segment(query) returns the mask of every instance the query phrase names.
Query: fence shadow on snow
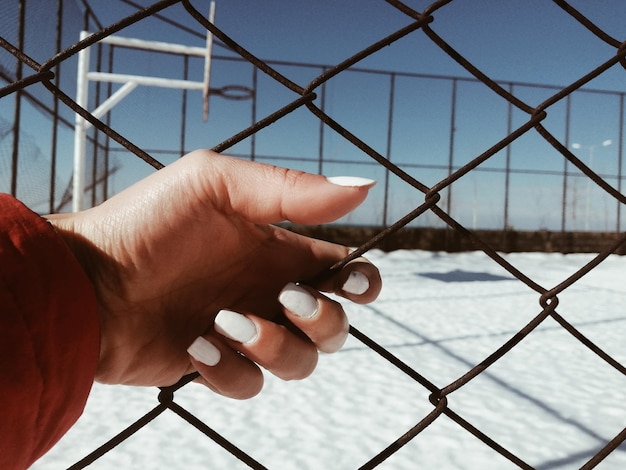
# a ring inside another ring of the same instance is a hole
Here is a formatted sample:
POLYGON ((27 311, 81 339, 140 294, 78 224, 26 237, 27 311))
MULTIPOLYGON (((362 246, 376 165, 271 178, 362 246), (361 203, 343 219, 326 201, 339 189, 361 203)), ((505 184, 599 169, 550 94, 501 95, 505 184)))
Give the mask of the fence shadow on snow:
MULTIPOLYGON (((446 228, 465 238, 515 278, 536 292, 542 311, 477 365, 445 386, 440 387, 369 337, 352 327, 351 335, 388 361, 390 367, 395 367, 415 381, 415 386, 428 391, 432 411, 387 447, 379 449, 377 455, 367 462, 354 462, 355 467, 374 468, 396 453, 430 426, 445 417, 521 468, 533 468, 530 464, 500 444, 497 437, 486 435, 455 410, 451 397, 490 366, 502 358, 549 318, 555 321, 570 335, 621 374, 626 372, 625 367, 592 342, 557 312, 559 295, 624 245, 626 233, 618 233, 593 260, 553 288, 547 289, 525 275, 499 253, 475 231, 454 218, 442 195, 466 176, 523 136, 532 133, 541 138, 562 156, 564 164, 573 166, 614 201, 619 210, 626 200, 621 190, 621 171, 615 187, 569 150, 569 145, 553 135, 543 124, 552 108, 611 67, 626 67, 626 49, 621 41, 610 36, 563 0, 553 2, 601 41, 614 48, 615 54, 573 83, 558 90, 537 106, 530 105, 481 71, 451 47, 436 31, 437 19, 446 15, 446 8, 453 0, 435 2, 423 11, 416 11, 401 1, 387 0, 388 8, 394 8, 406 15, 407 25, 334 66, 326 68, 309 83, 296 83, 237 43, 237 38, 227 36, 189 1, 165 0, 134 13, 118 23, 107 27, 99 26, 97 32, 51 56, 50 60, 40 63, 23 52, 21 43, 0 38, 0 45, 17 60, 19 72, 12 76, 3 73, 7 85, 0 89, 0 98, 29 94, 32 88, 43 86, 54 98, 54 106, 64 107, 81 116, 107 137, 157 169, 163 166, 152 154, 124 137, 123 130, 113 128, 81 107, 60 87, 56 70, 64 61, 73 60, 79 51, 150 16, 159 14, 174 4, 181 4, 190 16, 242 59, 293 94, 295 98, 286 105, 259 119, 213 148, 216 152, 224 152, 258 132, 298 110, 305 110, 326 128, 330 129, 360 152, 411 187, 415 194, 421 194, 421 202, 372 236, 347 258, 331 269, 338 269, 349 261, 377 247, 400 230, 426 214, 437 217, 446 228), (506 104, 525 116, 524 122, 490 147, 458 168, 449 167, 448 173, 434 184, 425 184, 369 145, 363 137, 354 134, 328 114, 318 102, 318 95, 325 85, 360 62, 406 36, 419 34, 425 36, 506 104)), ((176 392, 195 378, 190 374, 174 386, 161 388, 155 408, 111 440, 77 463, 71 468, 83 468, 108 452, 164 412, 174 412, 251 468, 265 468, 248 449, 240 449, 176 402, 176 392)), ((626 428, 607 442, 582 468, 594 468, 626 440, 626 428)), ((58 119, 72 121, 60 114, 58 119)))

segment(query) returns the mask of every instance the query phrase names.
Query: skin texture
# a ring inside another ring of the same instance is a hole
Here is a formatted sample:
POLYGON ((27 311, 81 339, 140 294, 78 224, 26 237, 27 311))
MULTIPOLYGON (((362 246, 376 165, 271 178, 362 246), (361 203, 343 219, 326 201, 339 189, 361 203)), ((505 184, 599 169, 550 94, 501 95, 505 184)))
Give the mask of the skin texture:
POLYGON ((312 285, 305 283, 348 255, 348 248, 298 235, 270 224, 287 220, 299 224, 318 224, 332 221, 353 210, 364 200, 370 186, 346 187, 330 183, 324 177, 218 155, 208 151, 194 151, 93 209, 73 214, 55 214, 47 217, 68 243, 96 288, 101 326, 100 359, 96 379, 104 383, 169 386, 186 374, 198 370, 201 382, 220 394, 235 398, 249 398, 262 390, 264 368, 286 380, 308 377, 317 363, 318 351, 333 352, 340 348, 348 334, 348 321, 341 305, 319 293, 332 292, 358 303, 374 301, 382 286, 377 268, 362 258, 352 261, 334 275, 312 285), (253 341, 240 343, 217 333, 212 322, 221 309, 236 311, 252 321, 257 334, 253 341), (278 303, 278 295, 287 283, 303 281, 301 285, 317 302, 316 314, 309 318, 298 316, 278 303), (219 350, 219 362, 211 367, 192 358, 186 349, 201 335, 219 350), (343 284, 354 269, 366 276, 369 288, 359 296, 342 291, 343 284))

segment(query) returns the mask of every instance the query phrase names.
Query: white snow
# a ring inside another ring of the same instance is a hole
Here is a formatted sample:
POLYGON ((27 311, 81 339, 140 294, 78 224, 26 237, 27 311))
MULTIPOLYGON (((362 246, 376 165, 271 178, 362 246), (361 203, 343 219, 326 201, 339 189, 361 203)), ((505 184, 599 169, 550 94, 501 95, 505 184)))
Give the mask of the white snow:
MULTIPOLYGON (((322 356, 317 371, 306 381, 285 383, 268 375, 263 393, 249 401, 234 401, 222 398, 197 384, 189 384, 175 394, 175 401, 266 467, 273 469, 358 469, 435 409, 428 399, 430 392, 352 337, 342 351, 322 356)), ((467 384, 447 396, 449 408, 531 466, 541 469, 578 469, 626 426, 626 377, 602 361, 549 317, 505 356, 467 384)), ((414 251, 372 252, 367 256, 380 267, 385 284, 379 299, 368 307, 344 303, 353 325, 406 363, 437 387, 445 387, 491 354, 542 311, 538 293, 517 280, 481 252, 450 254, 414 251)), ((249 468, 168 409, 142 430, 90 466, 95 469, 208 469, 249 468)), ((558 313, 623 365, 626 361, 626 257, 611 256, 592 272, 559 295, 558 313)), ((95 385, 83 417, 51 452, 33 466, 36 470, 66 468, 74 463, 157 405, 158 389, 95 385)), ((443 415, 377 468, 385 469, 500 469, 519 468, 443 415)), ((523 253, 504 255, 509 262, 544 288, 553 288, 586 264, 593 256, 523 253)), ((626 445, 621 446, 596 468, 626 469, 626 445)))

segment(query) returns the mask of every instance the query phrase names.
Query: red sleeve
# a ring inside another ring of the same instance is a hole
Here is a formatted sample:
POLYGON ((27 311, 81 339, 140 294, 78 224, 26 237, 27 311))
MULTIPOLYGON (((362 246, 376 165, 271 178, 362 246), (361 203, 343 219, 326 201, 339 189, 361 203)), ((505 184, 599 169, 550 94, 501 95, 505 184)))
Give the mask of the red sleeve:
POLYGON ((96 299, 92 285, 70 250, 48 222, 8 195, 0 195, 0 469, 25 469, 53 446, 80 416, 93 383, 99 354, 99 328, 96 299))

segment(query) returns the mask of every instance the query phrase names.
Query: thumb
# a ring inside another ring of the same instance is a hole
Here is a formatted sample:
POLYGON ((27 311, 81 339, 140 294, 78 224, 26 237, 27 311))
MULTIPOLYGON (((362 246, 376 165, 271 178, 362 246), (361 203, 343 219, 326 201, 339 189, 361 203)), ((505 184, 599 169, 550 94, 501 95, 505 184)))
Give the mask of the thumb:
POLYGON ((196 182, 212 201, 216 208, 226 213, 233 212, 239 214, 254 223, 273 223, 288 221, 298 224, 308 224, 313 225, 333 221, 350 212, 363 202, 375 181, 366 178, 348 177, 327 178, 323 176, 220 155, 209 151, 196 151, 184 158, 196 160, 198 178, 196 182))

